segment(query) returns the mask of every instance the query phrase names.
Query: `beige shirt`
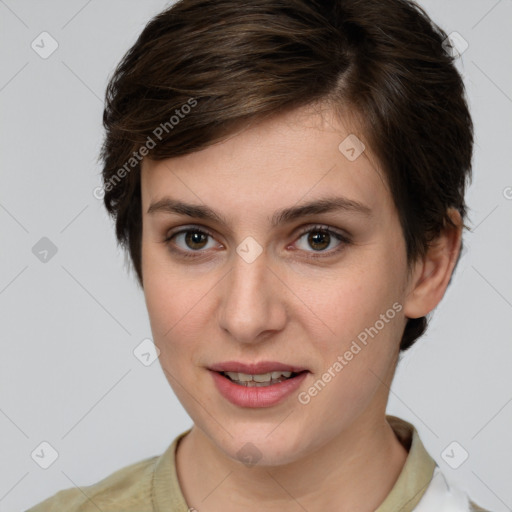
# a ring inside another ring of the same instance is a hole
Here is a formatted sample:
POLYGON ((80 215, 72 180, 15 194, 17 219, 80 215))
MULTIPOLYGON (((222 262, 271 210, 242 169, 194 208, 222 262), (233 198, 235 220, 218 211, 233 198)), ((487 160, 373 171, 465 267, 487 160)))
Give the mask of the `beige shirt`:
MULTIPOLYGON (((182 493, 177 476, 175 461, 176 448, 181 438, 190 432, 190 429, 178 435, 162 455, 148 458, 120 469, 95 484, 79 488, 64 489, 26 512, 101 512, 187 512, 189 508, 182 493)), ((397 437, 408 452, 408 456, 397 481, 384 501, 375 512, 413 512, 432 480, 436 463, 425 449, 414 426, 398 417, 387 415, 387 420, 393 429, 397 437)), ((487 512, 470 502, 471 510, 487 512)))

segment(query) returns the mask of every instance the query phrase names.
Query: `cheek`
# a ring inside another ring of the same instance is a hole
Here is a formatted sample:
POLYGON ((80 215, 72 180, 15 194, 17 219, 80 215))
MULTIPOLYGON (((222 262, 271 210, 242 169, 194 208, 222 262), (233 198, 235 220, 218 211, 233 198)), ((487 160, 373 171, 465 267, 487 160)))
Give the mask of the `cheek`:
POLYGON ((201 289, 203 285, 200 281, 192 283, 188 277, 178 271, 178 267, 169 265, 169 262, 165 260, 165 251, 161 250, 143 242, 142 257, 142 266, 144 281, 144 294, 152 331, 155 343, 163 356, 175 350, 177 341, 185 339, 186 335, 185 330, 195 323, 190 319, 196 315, 201 296, 205 294, 201 289))
POLYGON ((337 340, 335 346, 336 350, 349 349, 352 340, 359 338, 364 340, 366 331, 376 325, 379 332, 379 338, 395 339, 398 314, 393 305, 401 300, 399 274, 396 264, 374 250, 361 257, 358 264, 342 269, 335 279, 330 279, 327 286, 319 284, 309 287, 309 296, 314 298, 314 307, 330 330, 328 338, 337 340))
POLYGON ((148 273, 148 278, 145 282, 144 292, 153 334, 155 338, 155 343, 161 345, 160 349, 167 349, 169 345, 184 337, 185 330, 196 324, 199 308, 201 295, 199 287, 189 287, 190 283, 178 276, 169 275, 153 272, 152 277, 148 273))
POLYGON ((398 254, 396 261, 386 256, 386 251, 373 247, 359 261, 336 278, 328 287, 329 293, 325 293, 326 289, 319 286, 312 289, 311 293, 321 299, 317 305, 323 320, 336 335, 324 329, 324 335, 315 339, 316 352, 322 355, 323 368, 321 374, 315 377, 327 383, 324 390, 320 393, 324 397, 319 400, 332 411, 333 417, 341 421, 348 410, 363 410, 394 366, 394 360, 404 326, 400 293, 402 265, 398 254))
POLYGON ((373 401, 387 391, 387 386, 382 382, 388 382, 390 373, 394 367, 394 361, 402 329, 401 307, 396 295, 396 287, 394 281, 383 277, 383 273, 371 271, 371 267, 366 267, 366 272, 353 275, 353 279, 338 280, 322 309, 325 321, 336 333, 335 337, 330 333, 314 340, 316 354, 321 356, 322 367, 315 375, 303 398, 310 401, 304 408, 303 413, 307 416, 311 429, 326 432, 326 436, 335 435, 340 425, 350 424, 357 417, 365 411, 373 401), (325 422, 325 410, 329 411, 329 421, 325 422))
POLYGON ((205 347, 204 341, 212 338, 210 334, 215 327, 212 322, 215 317, 214 304, 215 287, 220 283, 220 275, 210 269, 176 264, 171 264, 166 252, 160 247, 143 246, 143 256, 142 263, 144 279, 144 294, 155 345, 160 349, 160 361, 163 367, 173 374, 180 375, 180 379, 185 379, 187 371, 196 366, 202 358, 205 347))

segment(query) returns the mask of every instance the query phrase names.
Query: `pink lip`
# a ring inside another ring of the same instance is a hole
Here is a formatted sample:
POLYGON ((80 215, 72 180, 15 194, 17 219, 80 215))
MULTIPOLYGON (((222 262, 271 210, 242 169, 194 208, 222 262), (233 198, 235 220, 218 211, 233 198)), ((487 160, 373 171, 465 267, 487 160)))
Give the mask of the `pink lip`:
MULTIPOLYGON (((235 383, 217 371, 210 371, 217 389, 223 397, 238 407, 259 408, 274 406, 283 401, 298 389, 308 374, 308 371, 304 371, 296 376, 276 384, 262 387, 248 387, 235 383)), ((258 370, 258 372, 251 372, 251 374, 258 373, 266 373, 268 372, 258 370)), ((233 370, 224 370, 228 372, 233 370)), ((250 373, 245 371, 241 373, 250 373)))
POLYGON ((269 373, 273 371, 289 371, 297 373, 307 370, 306 368, 270 361, 264 361, 257 363, 245 363, 234 361, 229 361, 227 362, 219 363, 209 367, 209 369, 218 372, 232 372, 243 373, 251 375, 269 373))

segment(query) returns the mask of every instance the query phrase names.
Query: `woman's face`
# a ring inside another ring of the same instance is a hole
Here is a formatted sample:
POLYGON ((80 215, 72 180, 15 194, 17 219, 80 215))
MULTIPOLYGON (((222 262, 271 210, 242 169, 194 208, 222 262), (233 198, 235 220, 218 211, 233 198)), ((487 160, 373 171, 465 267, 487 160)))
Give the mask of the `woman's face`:
POLYGON ((159 161, 144 160, 141 175, 143 220, 142 249, 143 285, 152 331, 166 377, 197 428, 225 455, 238 460, 259 459, 261 464, 284 464, 299 459, 358 425, 382 421, 405 321, 404 312, 408 291, 405 243, 396 210, 382 172, 368 146, 362 153, 347 129, 326 112, 324 117, 305 107, 250 127, 218 144, 186 156, 159 161), (221 370, 232 372, 230 377, 220 374, 221 370), (246 386, 251 374, 259 375, 246 386))

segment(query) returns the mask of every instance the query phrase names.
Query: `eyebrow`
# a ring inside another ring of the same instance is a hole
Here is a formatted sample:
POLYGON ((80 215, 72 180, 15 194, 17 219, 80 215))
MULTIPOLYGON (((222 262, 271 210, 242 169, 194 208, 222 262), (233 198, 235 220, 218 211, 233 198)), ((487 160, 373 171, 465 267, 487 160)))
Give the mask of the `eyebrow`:
MULTIPOLYGON (((271 226, 275 227, 281 224, 288 223, 305 216, 338 211, 344 211, 352 213, 357 213, 368 217, 372 217, 372 210, 367 206, 357 201, 342 197, 327 197, 320 199, 311 201, 298 206, 289 207, 275 212, 271 219, 271 226)), ((153 214, 159 212, 173 214, 178 214, 196 218, 214 221, 221 224, 227 225, 226 219, 214 210, 207 206, 185 203, 168 197, 164 197, 150 205, 147 211, 148 214, 153 214)))

